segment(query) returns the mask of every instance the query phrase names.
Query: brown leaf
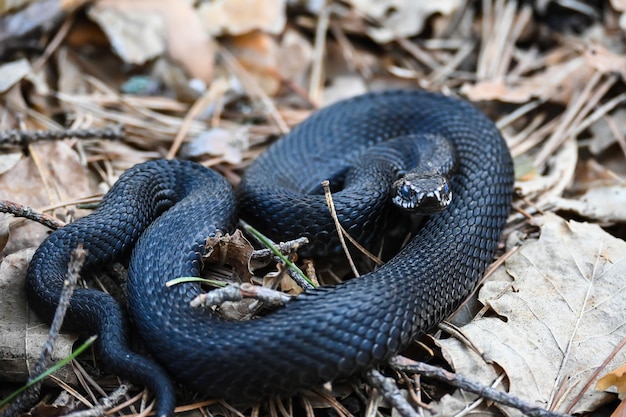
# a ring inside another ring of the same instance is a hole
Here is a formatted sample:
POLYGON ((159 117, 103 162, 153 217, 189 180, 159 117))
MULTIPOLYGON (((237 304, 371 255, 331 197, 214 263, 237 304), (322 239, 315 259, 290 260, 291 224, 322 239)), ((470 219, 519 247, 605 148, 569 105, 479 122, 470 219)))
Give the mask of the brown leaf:
POLYGON ((254 75, 255 80, 267 95, 275 95, 281 85, 278 75, 277 62, 279 48, 275 38, 272 36, 260 31, 254 31, 249 33, 231 38, 230 42, 228 43, 229 49, 243 67, 249 72, 254 75))
MULTIPOLYGON (((65 202, 95 194, 91 190, 84 167, 80 164, 77 154, 63 142, 42 143, 31 145, 31 151, 40 163, 36 163, 34 158, 23 158, 11 169, 0 176, 0 199, 9 200, 30 206, 36 209, 65 202)), ((7 248, 8 252, 38 244, 46 235, 47 229, 31 222, 14 222, 11 231, 11 238, 7 248)), ((67 210, 63 208, 59 213, 63 213, 67 210)))
POLYGON ((449 15, 462 6, 463 2, 456 0, 422 1, 407 0, 349 0, 349 3, 361 13, 372 18, 381 24, 368 28, 368 35, 378 42, 383 43, 388 42, 397 37, 404 37, 416 35, 422 31, 428 18, 435 14, 449 15))
POLYGON ((617 387, 617 391, 620 395, 620 398, 626 398, 626 364, 617 368, 600 378, 596 384, 596 389, 604 391, 613 386, 617 387))
MULTIPOLYGON (((505 373, 509 393, 543 407, 576 414, 595 409, 606 399, 606 394, 592 390, 581 391, 597 369, 626 335, 626 298, 624 294, 623 278, 626 271, 626 242, 608 234, 596 225, 563 220, 551 213, 536 220, 543 222, 539 239, 528 239, 484 285, 478 298, 494 313, 476 319, 461 328, 464 335, 482 352, 480 356, 454 338, 439 341, 458 374, 471 375, 474 380, 489 384, 501 373, 505 373), (484 363, 488 360, 496 366, 484 363)), ((521 412, 504 407, 508 416, 519 416, 521 412)), ((622 362, 622 357, 615 357, 608 366, 616 366, 622 362)))
POLYGON ((285 79, 297 83, 305 78, 313 56, 312 47, 308 41, 292 30, 288 30, 282 37, 280 45, 275 37, 264 32, 258 30, 230 38, 227 42, 228 49, 243 67, 254 76, 255 80, 265 93, 271 96, 276 95, 282 85, 281 80, 285 79))
POLYGON ((220 235, 208 238, 206 243, 207 253, 205 257, 205 261, 231 265, 236 273, 243 281, 249 281, 252 275, 250 264, 251 258, 254 248, 238 228, 232 235, 220 235))
MULTIPOLYGON (((18 382, 22 382, 28 379, 29 375, 39 357, 42 348, 48 336, 48 328, 26 307, 26 298, 24 282, 27 268, 33 253, 34 249, 26 249, 6 256, 0 264, 0 292, 2 299, 0 306, 0 348, 0 380, 18 382)), ((55 363, 72 353, 72 345, 76 338, 66 334, 62 334, 57 338, 51 360, 55 363)), ((76 378, 70 367, 63 367, 54 374, 64 381, 71 384, 76 382, 76 378)))
POLYGON ((103 0, 96 3, 89 11, 89 16, 100 25, 109 38, 112 46, 118 55, 127 62, 141 64, 160 55, 166 51, 172 59, 182 64, 192 77, 199 79, 208 84, 212 77, 215 48, 212 38, 204 30, 196 12, 189 3, 176 0, 103 0))
POLYGON ((274 34, 278 34, 283 30, 286 21, 285 0, 230 0, 226 1, 203 2, 198 11, 207 32, 214 36, 226 34, 239 35, 257 30, 274 34))

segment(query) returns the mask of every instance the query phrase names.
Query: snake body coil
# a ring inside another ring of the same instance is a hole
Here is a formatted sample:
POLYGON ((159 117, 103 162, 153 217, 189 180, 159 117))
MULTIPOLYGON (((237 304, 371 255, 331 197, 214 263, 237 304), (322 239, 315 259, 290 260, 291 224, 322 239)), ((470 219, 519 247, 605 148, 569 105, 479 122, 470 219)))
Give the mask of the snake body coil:
MULTIPOLYGON (((315 204, 300 191, 318 191, 319 181, 340 174, 368 147, 397 136, 431 134, 445 137, 457 153, 456 173, 450 182, 454 200, 445 211, 429 217, 420 232, 402 251, 378 270, 340 285, 308 291, 278 310, 257 320, 232 323, 209 312, 190 308, 189 301, 201 291, 195 283, 165 288, 165 282, 175 277, 198 275, 206 237, 218 231, 231 232, 236 220, 235 197, 226 182, 214 172, 185 161, 156 161, 134 167, 120 178, 94 213, 52 234, 40 247, 29 266, 27 286, 31 307, 44 318, 51 318, 59 296, 70 251, 81 242, 89 252, 86 269, 94 269, 130 253, 128 295, 131 316, 157 364, 128 350, 123 310, 108 296, 95 290, 77 289, 65 320, 69 327, 98 333, 101 359, 112 372, 149 387, 158 397, 158 415, 171 415, 174 404, 173 390, 167 374, 196 390, 235 400, 253 400, 276 394, 287 394, 366 370, 384 361, 407 345, 416 335, 434 326, 468 295, 492 259, 511 203, 512 164, 509 152, 497 129, 485 116, 465 102, 435 94, 408 89, 363 95, 319 111, 263 154, 247 172, 237 193, 242 216, 278 241, 305 235, 319 243, 312 247, 330 253, 338 247, 332 232, 320 229, 328 217, 325 202, 317 215, 302 216, 299 210, 315 204)), ((339 205, 340 220, 356 238, 366 242, 379 229, 380 219, 358 209, 361 198, 350 194, 347 206, 339 205), (350 216, 357 211, 361 226, 351 227, 350 216)))

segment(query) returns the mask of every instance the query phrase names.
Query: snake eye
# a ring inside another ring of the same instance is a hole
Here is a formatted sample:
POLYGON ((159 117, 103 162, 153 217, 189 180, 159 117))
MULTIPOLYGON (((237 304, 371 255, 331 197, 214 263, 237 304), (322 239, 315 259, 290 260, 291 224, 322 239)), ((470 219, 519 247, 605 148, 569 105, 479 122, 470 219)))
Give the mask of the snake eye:
POLYGON ((404 183, 400 188, 399 191, 401 196, 406 199, 410 198, 411 194, 411 188, 409 184, 408 183, 404 183))
POLYGON ((450 191, 448 183, 446 182, 443 187, 443 192, 444 194, 448 194, 450 191))

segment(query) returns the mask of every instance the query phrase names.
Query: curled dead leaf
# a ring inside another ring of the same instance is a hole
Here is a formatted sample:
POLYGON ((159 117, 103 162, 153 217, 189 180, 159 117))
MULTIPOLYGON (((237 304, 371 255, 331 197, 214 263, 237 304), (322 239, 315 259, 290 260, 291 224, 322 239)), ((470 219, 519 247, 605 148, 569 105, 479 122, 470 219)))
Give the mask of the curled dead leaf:
POLYGON ((596 385, 596 389, 604 391, 612 387, 616 387, 617 391, 622 399, 626 397, 626 364, 617 368, 605 375, 599 379, 596 385))
POLYGON ((583 195, 576 198, 555 198, 554 203, 558 209, 577 213, 587 219, 591 219, 605 223, 618 222, 626 222, 626 213, 623 211, 626 206, 626 187, 622 185, 614 185, 612 186, 597 186, 589 188, 583 195))
POLYGON ((463 2, 459 0, 422 1, 408 0, 349 0, 348 2, 360 12, 381 24, 377 27, 368 27, 367 32, 376 42, 385 43, 399 37, 406 37, 416 35, 423 30, 426 20, 435 14, 449 15, 462 6, 463 2))
POLYGON ((230 265, 242 281, 249 281, 253 274, 252 273, 250 263, 254 249, 250 242, 249 242, 238 228, 232 235, 219 235, 208 238, 206 242, 207 252, 204 259, 207 262, 230 265))

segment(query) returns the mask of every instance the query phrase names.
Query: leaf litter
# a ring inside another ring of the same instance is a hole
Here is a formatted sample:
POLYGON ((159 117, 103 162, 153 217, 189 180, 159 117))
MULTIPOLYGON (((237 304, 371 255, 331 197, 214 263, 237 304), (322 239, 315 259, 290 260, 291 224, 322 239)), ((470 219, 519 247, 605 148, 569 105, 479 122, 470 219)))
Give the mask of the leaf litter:
MULTIPOLYGON (((440 338, 442 355, 457 373, 490 384, 540 406, 573 413, 593 411, 603 402, 622 400, 626 309, 624 305, 624 221, 626 165, 625 53, 626 9, 624 2, 569 2, 484 0, 480 2, 391 0, 375 1, 236 0, 205 2, 173 1, 40 1, 4 3, 0 8, 0 95, 0 130, 100 128, 122 124, 127 136, 120 141, 69 138, 60 142, 28 144, 25 148, 8 148, 0 154, 0 198, 14 201, 69 221, 88 212, 76 204, 99 198, 126 168, 149 159, 185 155, 217 169, 234 185, 251 160, 261 153, 270 140, 294 127, 317 107, 372 89, 415 86, 461 96, 475 102, 496 122, 510 146, 516 162, 516 199, 504 239, 508 242, 504 264, 483 283, 478 296, 462 309, 477 317, 459 329, 483 356, 453 338, 440 338)), ((308 415, 323 414, 326 406, 343 415, 392 414, 375 390, 336 384, 331 393, 300 397, 308 415)), ((1 282, 21 282, 30 249, 41 243, 48 230, 29 221, 4 219, 1 282), (22 274, 8 274, 14 265, 22 274)), ((415 380, 402 387, 415 401, 429 402, 422 412, 429 415, 453 415, 473 410, 488 415, 517 415, 513 409, 478 401, 460 389, 444 397, 428 390, 430 382, 423 380, 421 392, 415 380)), ((11 343, 36 345, 28 329, 46 329, 32 316, 21 318, 1 314, 0 335, 15 334, 11 343)), ((334 282, 344 275, 342 267, 316 262, 313 270, 323 282, 334 282)), ((187 399, 188 408, 237 415, 230 406, 187 399)), ((1 305, 27 309, 18 284, 16 293, 3 292, 1 305)), ((80 402, 82 389, 89 391, 79 364, 69 371, 81 381, 68 391, 80 402)), ((2 366, 19 348, 4 342, 0 344, 2 366)), ((288 414, 295 403, 269 405, 268 414, 288 414)), ((113 390, 120 385, 113 379, 98 377, 97 383, 113 390)), ((56 343, 60 352, 69 351, 73 338, 56 343)), ((248 255, 240 255, 241 271, 248 265, 248 255)), ((296 287, 284 276, 280 285, 284 288, 296 287)), ((270 272, 262 281, 276 285, 270 272)), ((61 381, 75 381, 68 373, 61 381)))
MULTIPOLYGON (((463 333, 478 349, 479 355, 454 338, 440 340, 444 355, 448 357, 455 370, 489 385, 502 373, 507 391, 523 398, 533 399, 537 404, 552 410, 578 414, 596 409, 605 399, 605 394, 594 390, 595 380, 588 386, 589 379, 599 377, 593 373, 626 337, 626 316, 615 313, 626 311, 626 285, 623 278, 626 273, 626 242, 610 235, 596 225, 564 220, 551 213, 535 219, 541 229, 541 237, 527 240, 481 288, 477 299, 488 308, 485 315, 460 328, 463 333)), ((618 352, 607 366, 607 371, 626 361, 626 352, 618 352)), ((505 409, 505 414, 512 416, 521 415, 517 410, 505 409)))

